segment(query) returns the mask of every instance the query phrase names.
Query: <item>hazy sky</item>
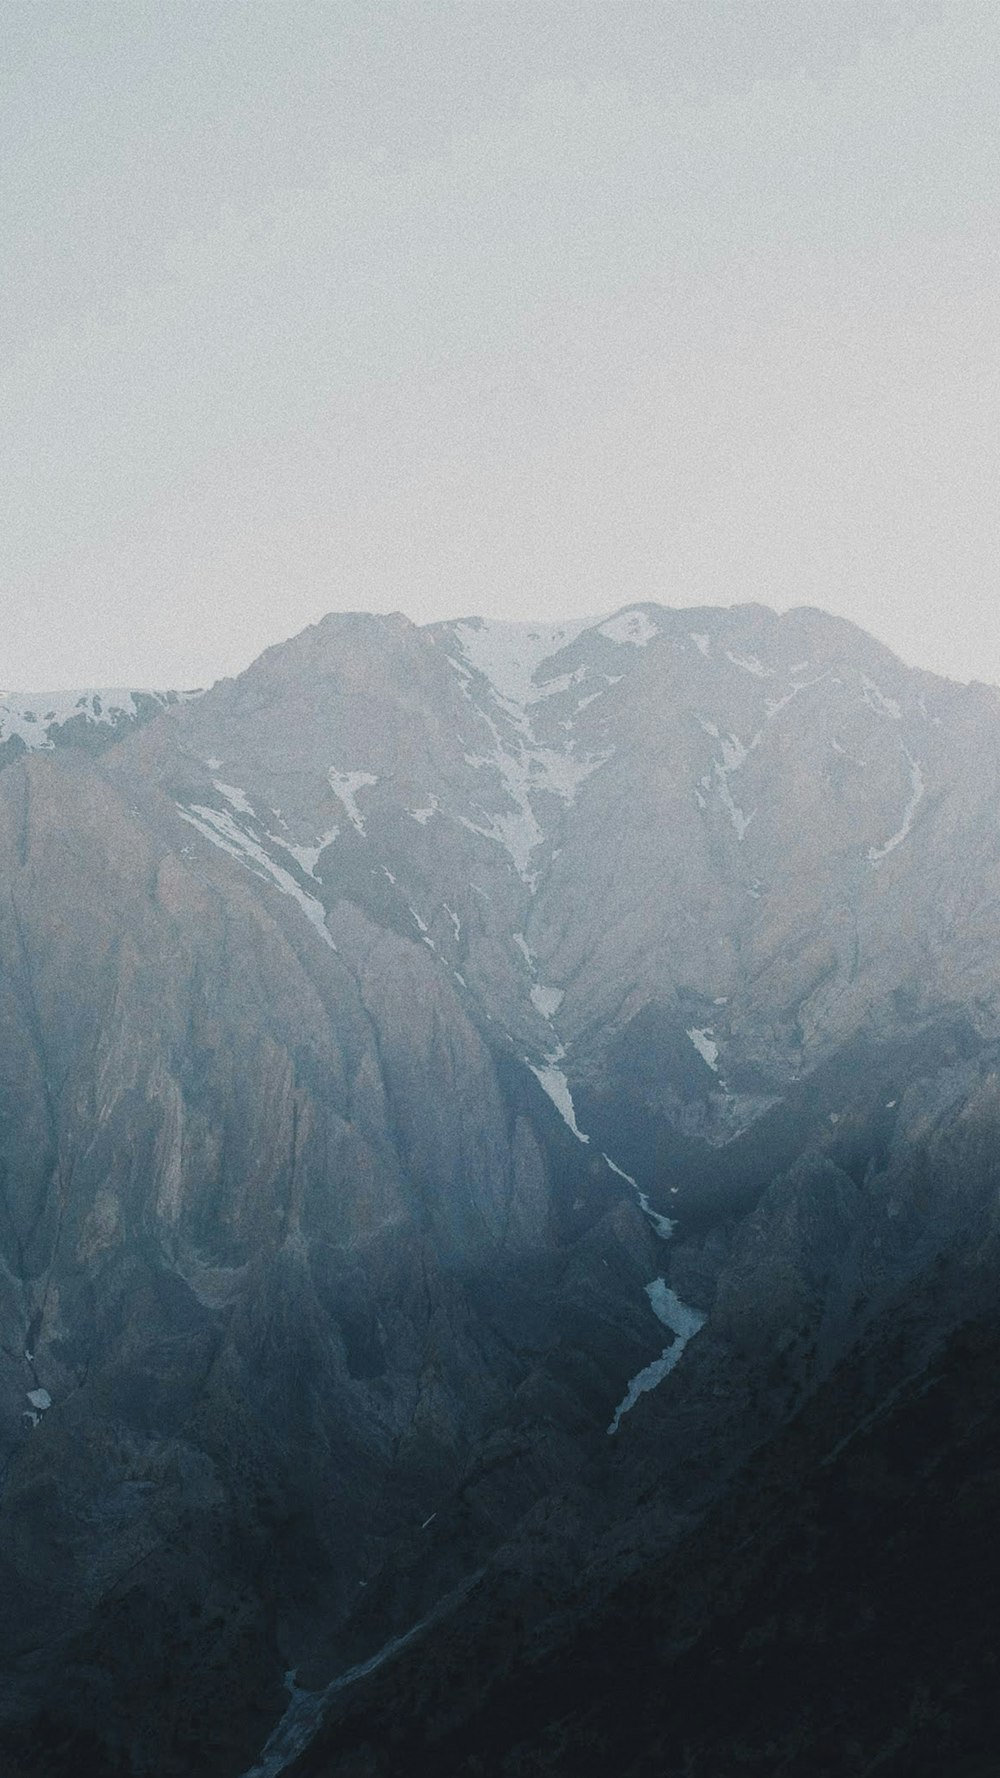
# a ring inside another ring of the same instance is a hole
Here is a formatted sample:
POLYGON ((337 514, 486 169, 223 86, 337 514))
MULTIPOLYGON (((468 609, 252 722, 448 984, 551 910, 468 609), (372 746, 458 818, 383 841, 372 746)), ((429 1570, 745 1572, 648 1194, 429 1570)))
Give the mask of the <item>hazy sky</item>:
POLYGON ((1000 7, 992 0, 147 0, 9 0, 2 7, 3 392, 0 396, 0 685, 197 684, 225 673, 332 608, 403 609, 417 620, 474 612, 521 617, 600 611, 629 601, 818 603, 867 625, 915 663, 1000 681, 998 522, 1000 390, 1000 7))

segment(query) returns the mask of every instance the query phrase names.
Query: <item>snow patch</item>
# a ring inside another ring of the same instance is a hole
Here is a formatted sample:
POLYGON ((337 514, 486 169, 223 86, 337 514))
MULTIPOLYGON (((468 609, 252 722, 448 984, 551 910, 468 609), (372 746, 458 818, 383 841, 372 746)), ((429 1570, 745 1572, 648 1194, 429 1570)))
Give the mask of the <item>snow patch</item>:
POLYGON ((713 1040, 711 1027, 698 1029, 689 1029, 686 1034, 694 1047, 702 1058, 713 1071, 718 1073, 719 1044, 713 1040))
POLYGON ((379 781, 376 775, 364 771, 340 772, 331 767, 328 772, 328 780, 335 795, 342 804, 351 823, 361 835, 365 835, 365 822, 358 807, 356 799, 359 791, 364 788, 376 785, 379 781))
POLYGON ((40 1413, 44 1413, 52 1407, 52 1399, 50 1394, 45 1388, 37 1388, 27 1392, 27 1399, 33 1408, 40 1413))
POLYGON ((708 657, 710 642, 710 637, 709 633, 700 633, 690 632, 689 636, 704 657, 708 657))
POLYGON ((453 633, 464 658, 474 670, 482 674, 503 699, 521 705, 549 695, 550 691, 564 688, 558 683, 536 685, 535 674, 544 661, 568 646, 589 626, 584 619, 543 625, 479 620, 455 624, 453 633))
POLYGON ((426 825, 433 815, 439 812, 439 805, 436 797, 431 796, 428 806, 406 811, 410 817, 422 825, 426 825))
POLYGON ((558 988, 535 983, 530 990, 530 998, 532 1003, 544 1019, 549 1020, 558 1012, 564 998, 564 991, 558 988))

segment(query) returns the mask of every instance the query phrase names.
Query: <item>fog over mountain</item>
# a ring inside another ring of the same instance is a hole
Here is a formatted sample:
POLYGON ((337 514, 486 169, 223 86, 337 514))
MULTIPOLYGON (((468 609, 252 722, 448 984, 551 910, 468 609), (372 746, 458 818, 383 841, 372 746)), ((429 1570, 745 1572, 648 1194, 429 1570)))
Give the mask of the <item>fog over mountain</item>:
POLYGON ((998 1456, 1000 1008, 1000 691, 912 670, 856 626, 818 610, 637 605, 594 619, 536 625, 339 613, 209 689, 0 695, 0 1750, 10 1778, 388 1778, 394 1774, 814 1778, 984 1778, 995 1769, 998 1456))

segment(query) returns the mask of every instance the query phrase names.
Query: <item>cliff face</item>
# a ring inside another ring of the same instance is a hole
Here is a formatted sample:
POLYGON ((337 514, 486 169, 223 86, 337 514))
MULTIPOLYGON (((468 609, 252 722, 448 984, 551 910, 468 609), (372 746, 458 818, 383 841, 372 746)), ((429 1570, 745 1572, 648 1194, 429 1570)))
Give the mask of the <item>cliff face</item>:
MULTIPOLYGON (((973 1255, 990 1236, 998 996, 1000 711, 995 693, 910 672, 870 638, 820 613, 641 608, 587 626, 413 625, 403 618, 331 617, 204 695, 110 726, 111 744, 18 749, 0 778, 0 1451, 3 1466, 0 1740, 13 1773, 235 1774, 249 1765, 284 1709, 287 1669, 310 1694, 434 1612, 492 1561, 541 1574, 567 1599, 579 1550, 593 1554, 592 1604, 677 1533, 828 1381, 868 1325, 943 1256, 973 1255)), ((546 1619, 534 1595, 520 1620, 546 1619)))

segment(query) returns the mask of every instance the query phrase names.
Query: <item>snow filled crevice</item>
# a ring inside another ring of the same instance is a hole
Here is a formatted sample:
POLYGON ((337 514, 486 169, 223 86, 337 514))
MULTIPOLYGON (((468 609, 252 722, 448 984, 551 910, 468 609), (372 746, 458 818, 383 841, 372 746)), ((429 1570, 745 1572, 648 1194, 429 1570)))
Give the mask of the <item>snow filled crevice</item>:
POLYGON ((911 831, 916 813, 925 791, 921 765, 904 746, 901 751, 908 764, 911 784, 910 796, 904 810, 900 826, 881 846, 869 848, 868 858, 873 868, 878 868, 883 859, 903 843, 911 831))
POLYGON ((512 935, 512 940, 522 955, 532 978, 529 993, 530 1002, 542 1018, 549 1022, 555 1017, 564 999, 564 991, 558 987, 540 982, 537 973, 537 960, 535 954, 527 943, 523 933, 517 932, 512 935))
MULTIPOLYGON (((707 1316, 682 1302, 659 1276, 645 1287, 654 1314, 674 1335, 673 1343, 632 1378, 608 1428, 609 1437, 616 1434, 622 1419, 642 1394, 656 1387, 676 1366, 689 1342, 705 1323, 707 1316)), ((575 1137, 583 1144, 589 1144, 590 1137, 579 1128, 568 1080, 560 1065, 566 1054, 565 1047, 560 1043, 541 1066, 529 1063, 529 1067, 575 1137)), ((602 1157, 611 1172, 628 1184, 634 1191, 640 1208, 659 1239, 668 1241, 674 1234, 675 1222, 652 1208, 647 1194, 634 1177, 603 1152, 602 1157)), ((514 936, 530 962, 534 960, 521 933, 514 936)))
MULTIPOLYGON (((809 680, 793 683, 789 691, 780 698, 765 700, 764 708, 767 720, 771 721, 801 693, 823 682, 830 677, 830 671, 827 670, 809 680)), ((800 663, 799 667, 791 669, 793 673, 809 663, 800 663)))
POLYGON ((563 990, 536 982, 531 986, 530 997, 532 1004, 542 1017, 549 1022, 557 1014, 564 998, 563 990))
POLYGON ((608 1430, 608 1437, 618 1433, 623 1416, 631 1410, 641 1395, 655 1389, 678 1364, 687 1346, 707 1322, 706 1315, 681 1301, 661 1277, 646 1286, 651 1308, 658 1319, 674 1336, 671 1344, 663 1349, 660 1355, 629 1380, 626 1392, 616 1409, 608 1430))
POLYGON ((742 841, 755 815, 755 810, 748 816, 734 800, 728 781, 729 773, 736 768, 714 760, 713 767, 718 797, 726 811, 739 841, 742 841))

